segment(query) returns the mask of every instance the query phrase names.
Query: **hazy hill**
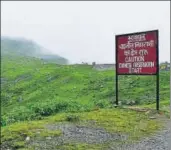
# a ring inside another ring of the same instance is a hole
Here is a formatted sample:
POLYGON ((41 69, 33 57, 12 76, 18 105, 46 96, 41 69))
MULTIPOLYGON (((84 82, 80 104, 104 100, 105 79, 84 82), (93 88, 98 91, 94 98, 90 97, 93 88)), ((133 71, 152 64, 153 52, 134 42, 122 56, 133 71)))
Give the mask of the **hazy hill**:
POLYGON ((68 60, 58 55, 48 54, 48 50, 42 47, 33 41, 24 39, 22 38, 17 38, 1 37, 1 54, 3 55, 22 56, 26 56, 38 58, 44 60, 42 61, 48 62, 60 64, 67 64, 68 62, 68 60))

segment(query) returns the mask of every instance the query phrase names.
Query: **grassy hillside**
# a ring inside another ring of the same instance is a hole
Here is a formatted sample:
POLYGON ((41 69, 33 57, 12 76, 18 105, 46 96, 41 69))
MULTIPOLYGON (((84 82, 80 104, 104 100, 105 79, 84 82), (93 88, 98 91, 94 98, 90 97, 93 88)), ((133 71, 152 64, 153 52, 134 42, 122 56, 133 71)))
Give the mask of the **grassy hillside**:
MULTIPOLYGON (((115 99, 115 74, 113 70, 105 71, 99 71, 93 70, 91 66, 85 65, 74 65, 70 66, 68 65, 64 66, 53 64, 45 64, 40 60, 33 58, 18 56, 17 57, 3 56, 1 59, 1 91, 2 117, 1 124, 4 126, 16 122, 26 120, 42 119, 44 117, 61 112, 78 112, 94 110, 100 108, 110 108, 113 106, 115 99)), ((129 104, 132 100, 136 104, 153 104, 155 101, 155 76, 119 76, 119 100, 124 104, 129 104)), ((160 72, 160 100, 169 106, 169 79, 170 75, 169 72, 160 72)))

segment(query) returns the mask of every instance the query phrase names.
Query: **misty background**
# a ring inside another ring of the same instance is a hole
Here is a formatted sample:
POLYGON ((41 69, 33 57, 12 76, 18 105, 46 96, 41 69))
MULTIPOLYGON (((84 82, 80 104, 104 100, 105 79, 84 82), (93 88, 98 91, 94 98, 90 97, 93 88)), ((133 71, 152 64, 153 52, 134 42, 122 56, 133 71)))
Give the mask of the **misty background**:
POLYGON ((51 1, 9 1, 3 1, 1 4, 1 36, 13 37, 18 38, 23 38, 34 41, 46 49, 47 53, 52 54, 57 54, 68 59, 72 63, 79 63, 84 62, 91 63, 95 61, 97 63, 115 63, 115 35, 128 33, 145 31, 159 29, 159 56, 160 62, 166 61, 170 61, 170 1, 130 1, 126 2, 120 1, 51 1))

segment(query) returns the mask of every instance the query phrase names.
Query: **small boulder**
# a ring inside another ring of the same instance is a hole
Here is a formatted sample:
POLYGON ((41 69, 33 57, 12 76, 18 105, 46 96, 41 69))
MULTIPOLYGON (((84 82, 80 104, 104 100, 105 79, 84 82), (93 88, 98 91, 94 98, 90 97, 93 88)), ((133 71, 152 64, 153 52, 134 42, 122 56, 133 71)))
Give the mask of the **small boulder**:
POLYGON ((51 140, 53 138, 49 137, 46 137, 47 140, 51 140))
POLYGON ((26 141, 29 141, 30 139, 30 137, 26 137, 26 141))
POLYGON ((150 117, 148 118, 150 119, 155 119, 157 118, 152 116, 150 117))

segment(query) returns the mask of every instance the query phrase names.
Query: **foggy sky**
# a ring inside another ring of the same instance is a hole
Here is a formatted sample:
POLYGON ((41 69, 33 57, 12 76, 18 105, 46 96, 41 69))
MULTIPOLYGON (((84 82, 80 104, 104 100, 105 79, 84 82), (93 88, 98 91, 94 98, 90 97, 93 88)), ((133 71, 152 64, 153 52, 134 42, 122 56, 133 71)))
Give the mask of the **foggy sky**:
POLYGON ((69 59, 73 63, 88 62, 90 63, 94 61, 98 63, 115 63, 115 35, 125 33, 138 32, 150 30, 159 29, 159 49, 160 61, 170 61, 170 1, 154 1, 150 2, 146 1, 130 1, 126 2, 120 1, 79 1, 36 1, 38 2, 30 1, 13 1, 1 1, 1 35, 13 37, 22 37, 33 40, 42 46, 48 49, 52 53, 58 54, 69 59))

